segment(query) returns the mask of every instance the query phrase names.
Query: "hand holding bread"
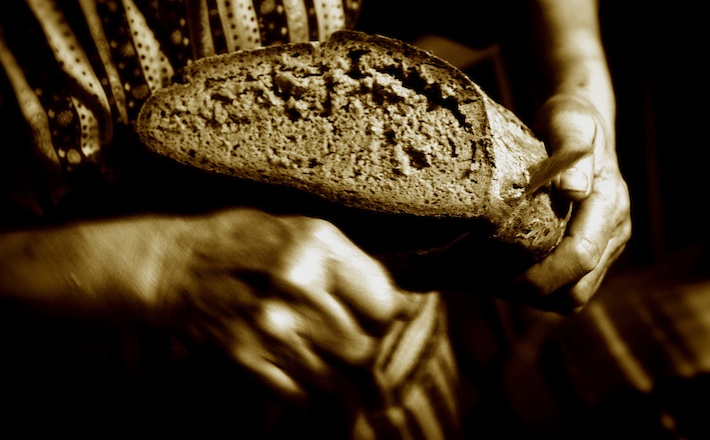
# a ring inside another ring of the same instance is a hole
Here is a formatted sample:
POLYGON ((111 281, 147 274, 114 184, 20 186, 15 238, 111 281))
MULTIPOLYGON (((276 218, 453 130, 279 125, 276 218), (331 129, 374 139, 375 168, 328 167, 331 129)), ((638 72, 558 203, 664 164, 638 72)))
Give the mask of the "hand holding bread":
POLYGON ((555 202, 548 186, 532 194, 525 193, 531 167, 548 156, 545 145, 512 113, 495 102, 463 73, 437 57, 396 39, 350 31, 339 31, 322 43, 289 44, 204 58, 185 68, 178 82, 153 94, 140 111, 137 129, 142 141, 151 151, 192 168, 229 176, 235 181, 257 183, 248 190, 264 193, 260 200, 274 200, 276 187, 284 187, 314 196, 323 202, 316 212, 305 205, 294 207, 296 214, 323 216, 345 231, 364 250, 415 275, 432 275, 413 288, 424 289, 470 286, 470 280, 494 274, 501 281, 547 255, 563 239, 569 204, 555 202), (447 251, 455 242, 456 251, 447 251))
POLYGON ((553 183, 558 192, 577 205, 568 226, 566 235, 560 245, 545 259, 537 263, 515 280, 509 293, 539 308, 563 312, 570 312, 582 308, 592 297, 599 287, 608 269, 623 251, 631 233, 630 211, 628 189, 620 172, 614 146, 613 132, 593 104, 583 97, 567 94, 558 94, 549 99, 538 114, 538 131, 548 142, 553 154, 563 154, 567 151, 582 151, 586 154, 571 168, 562 173, 553 183))

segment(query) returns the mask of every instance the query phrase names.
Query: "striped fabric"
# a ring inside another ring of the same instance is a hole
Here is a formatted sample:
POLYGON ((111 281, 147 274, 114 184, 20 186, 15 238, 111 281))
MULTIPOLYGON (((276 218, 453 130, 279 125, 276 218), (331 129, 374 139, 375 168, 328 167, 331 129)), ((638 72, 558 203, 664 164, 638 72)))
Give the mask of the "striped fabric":
MULTIPOLYGON (((55 174, 101 174, 111 181, 117 168, 110 158, 118 133, 131 127, 143 102, 155 90, 169 84, 175 71, 193 59, 213 54, 293 41, 322 40, 335 30, 353 26, 360 9, 360 0, 173 0, 153 1, 143 0, 29 0, 4 2, 0 6, 0 61, 8 83, 1 90, 12 90, 23 118, 30 123, 35 156, 58 169, 55 174)), ((1 96, 8 103, 13 103, 13 96, 1 96)), ((52 182, 48 187, 56 187, 59 182, 52 182)))
MULTIPOLYGON (((655 435, 644 438, 694 438, 687 433, 702 431, 710 439, 705 417, 709 413, 710 373, 710 261, 706 250, 694 278, 668 283, 669 273, 654 272, 607 283, 583 313, 565 319, 470 295, 460 305, 452 295, 431 294, 415 320, 394 326, 374 368, 365 372, 358 386, 355 430, 360 438, 391 439, 451 439, 459 436, 462 423, 470 438, 518 438, 537 433, 558 438, 619 438, 618 422, 626 423, 633 438, 641 438, 643 428, 655 435), (624 414, 600 419, 597 409, 609 407, 624 414), (686 395, 700 396, 700 403, 688 404, 686 395), (579 426, 594 434, 583 435, 579 426)), ((29 206, 25 209, 38 218, 60 202, 68 185, 86 184, 85 176, 108 182, 116 178, 115 159, 143 101, 157 89, 169 84, 176 70, 201 56, 291 41, 321 40, 337 29, 354 26, 361 5, 357 0, 14 0, 0 3, 0 99, 2 120, 29 124, 27 151, 10 151, 11 135, 2 144, 2 191, 11 190, 1 202, 29 206), (17 177, 21 169, 10 160, 36 161, 36 172, 17 177), (23 201, 18 194, 33 193, 23 201), (22 192, 12 187, 22 182, 22 192)), ((680 263, 670 271, 685 271, 680 263)), ((8 324, 7 338, 15 339, 8 324)))
POLYGON ((500 303, 500 323, 494 327, 505 328, 505 359, 501 368, 503 383, 513 385, 501 389, 516 416, 533 432, 578 439, 617 438, 699 439, 710 438, 710 425, 706 422, 710 408, 710 246, 688 248, 651 267, 610 275, 590 304, 577 315, 564 318, 553 314, 517 309, 508 304, 500 303))
POLYGON ((383 346, 372 372, 373 389, 364 389, 364 405, 355 425, 356 438, 371 439, 456 439, 462 436, 460 415, 459 374, 448 334, 448 321, 445 308, 438 293, 429 293, 417 316, 412 321, 396 323, 384 340, 383 346))
MULTIPOLYGON (((710 269, 706 267, 702 278, 669 282, 651 278, 640 279, 633 277, 634 284, 611 286, 584 313, 564 325, 566 330, 555 335, 555 340, 560 346, 564 362, 570 372, 570 382, 584 400, 594 403, 610 399, 621 389, 629 389, 642 394, 653 395, 663 383, 672 380, 691 381, 710 375, 710 275, 710 269)), ((684 416, 674 412, 667 402, 660 401, 659 410, 667 412, 666 417, 684 416)), ((704 408, 710 408, 705 402, 704 408)))
MULTIPOLYGON (((1 91, 11 91, 14 95, 2 94, 3 104, 15 100, 22 119, 29 123, 34 156, 51 165, 56 173, 70 176, 101 175, 106 180, 117 178, 112 158, 132 126, 142 103, 155 91, 169 84, 177 69, 195 59, 213 54, 293 41, 322 40, 337 30, 353 26, 360 7, 359 0, 176 0, 154 1, 126 0, 29 0, 4 2, 0 6, 0 61, 4 73, 1 91)), ((438 294, 431 293, 415 320, 397 324, 387 336, 377 364, 370 370, 360 372, 356 386, 362 404, 356 409, 358 438, 392 439, 451 439, 459 436, 458 372, 449 340, 445 310, 438 294)), ((47 182, 47 189, 56 187, 55 183, 47 182)))

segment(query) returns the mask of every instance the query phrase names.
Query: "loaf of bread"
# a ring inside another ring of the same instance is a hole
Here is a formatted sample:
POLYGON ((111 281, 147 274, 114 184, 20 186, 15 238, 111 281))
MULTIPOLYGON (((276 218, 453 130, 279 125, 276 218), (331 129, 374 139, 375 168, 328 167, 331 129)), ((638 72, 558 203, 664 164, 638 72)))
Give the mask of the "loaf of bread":
MULTIPOLYGON (((409 44, 391 38, 341 30, 322 43, 295 43, 208 57, 186 67, 174 84, 153 94, 142 108, 137 121, 141 141, 152 151, 189 166, 251 182, 295 189, 357 212, 385 214, 394 231, 404 224, 421 223, 407 230, 408 237, 430 235, 447 240, 470 234, 513 245, 535 260, 547 255, 560 241, 564 233, 567 209, 556 209, 548 187, 528 196, 524 195, 531 167, 548 156, 545 146, 516 116, 487 96, 471 79, 448 63, 409 44)), ((440 249, 436 242, 428 241, 427 246, 440 249)), ((372 219, 368 226, 384 224, 372 219)))

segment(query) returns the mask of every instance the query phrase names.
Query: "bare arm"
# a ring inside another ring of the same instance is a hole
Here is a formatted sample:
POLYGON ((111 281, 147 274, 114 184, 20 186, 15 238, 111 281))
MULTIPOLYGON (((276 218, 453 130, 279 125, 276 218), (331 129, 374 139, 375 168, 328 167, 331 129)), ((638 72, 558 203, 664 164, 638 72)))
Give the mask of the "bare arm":
POLYGON ((630 206, 628 190, 618 165, 615 137, 615 97, 600 34, 596 0, 534 0, 532 17, 544 70, 548 83, 548 99, 538 114, 537 128, 547 142, 553 154, 566 150, 582 150, 587 154, 572 167, 565 171, 553 182, 557 190, 575 204, 572 218, 565 238, 553 254, 533 267, 517 281, 513 289, 513 295, 544 308, 564 312, 578 309, 586 304, 598 289, 610 266, 622 252, 631 234, 630 206))
POLYGON ((549 76, 549 85, 552 89, 552 93, 566 93, 584 96, 591 101, 604 118, 604 122, 612 129, 615 115, 615 99, 599 28, 597 0, 537 0, 533 2, 533 24, 538 34, 539 47, 545 62, 544 67, 549 76))
POLYGON ((2 264, 0 271, 0 294, 2 298, 22 302, 53 313, 65 313, 87 317, 112 315, 118 319, 149 319, 143 314, 155 304, 155 285, 157 281, 159 256, 167 246, 166 238, 170 228, 162 227, 174 223, 157 217, 145 217, 138 219, 131 219, 75 224, 58 227, 10 232, 0 234, 0 260, 2 264))
POLYGON ((12 300, 54 313, 123 321, 139 321, 166 328, 191 339, 217 344, 236 361, 279 392, 288 395, 300 395, 306 385, 328 386, 332 359, 351 365, 367 364, 374 358, 381 335, 398 319, 405 319, 419 304, 418 297, 399 291, 379 263, 367 256, 332 225, 324 221, 300 217, 278 217, 251 210, 234 209, 197 217, 137 217, 111 221, 89 222, 41 230, 0 234, 0 299, 12 300))

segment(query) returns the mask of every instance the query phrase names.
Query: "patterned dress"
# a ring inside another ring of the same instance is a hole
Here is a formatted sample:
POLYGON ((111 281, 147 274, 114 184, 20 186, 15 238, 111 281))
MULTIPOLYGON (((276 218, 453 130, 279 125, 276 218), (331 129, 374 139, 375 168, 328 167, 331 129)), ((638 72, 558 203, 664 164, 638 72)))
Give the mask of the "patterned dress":
POLYGON ((105 179, 116 179, 117 168, 112 156, 119 147, 126 131, 130 131, 140 106, 153 91, 169 84, 174 73, 192 60, 213 54, 273 44, 323 39, 336 30, 353 26, 360 9, 360 0, 168 0, 164 1, 114 0, 84 1, 14 0, 0 4, 0 63, 4 69, 3 88, 4 112, 16 109, 30 125, 28 135, 33 146, 34 158, 49 181, 42 187, 34 186, 35 200, 24 199, 27 208, 35 212, 49 209, 58 202, 76 175, 100 175, 105 179))
MULTIPOLYGON (((0 4, 0 94, 8 139, 2 173, 6 205, 21 205, 30 216, 51 218, 74 192, 125 180, 132 169, 125 164, 138 110, 151 93, 168 85, 178 69, 201 57, 266 45, 324 39, 336 30, 352 27, 360 11, 360 0, 173 0, 157 1, 125 0, 14 0, 0 4)), ((200 406, 222 403, 215 411, 227 411, 225 420, 233 420, 232 434, 249 438, 341 438, 356 430, 362 438, 456 438, 460 433, 458 426, 457 368, 447 334, 446 314, 438 295, 432 294, 413 321, 396 325, 386 337, 376 364, 345 379, 353 387, 341 396, 316 396, 304 406, 264 400, 262 391, 247 380, 240 383, 234 401, 191 390, 205 372, 198 369, 182 376, 176 387, 192 399, 176 398, 192 408, 193 428, 215 416, 200 414, 200 406)), ((152 388, 164 383, 164 375, 176 374, 170 346, 157 343, 150 332, 130 332, 107 338, 106 330, 92 328, 52 342, 24 339, 39 352, 51 352, 50 347, 74 346, 74 338, 93 348, 79 352, 80 370, 90 364, 95 367, 89 376, 133 357, 140 365, 127 373, 136 395, 129 397, 99 381, 104 397, 113 395, 126 406, 138 408, 152 388), (111 339, 121 347, 137 338, 138 344, 117 358, 102 358, 99 353, 112 351, 111 339), (151 375, 156 368, 162 368, 165 374, 151 375)), ((84 426, 110 425, 112 419, 95 414, 91 403, 50 411, 66 421, 73 412, 91 414, 93 421, 84 426)), ((40 400, 63 389, 58 377, 43 383, 40 400)), ((30 317, 31 329, 47 327, 51 334, 63 334, 62 326, 30 317)), ((164 417, 174 427, 161 434, 176 432, 185 418, 177 411, 164 417)), ((121 409, 117 414, 130 427, 141 415, 121 409)), ((21 418, 36 411, 20 405, 14 414, 21 418)), ((29 326, 11 319, 2 319, 7 326, 29 326)), ((81 382, 73 392, 82 395, 88 383, 81 382)), ((170 407, 169 399, 157 399, 157 406, 170 407)), ((12 367, 3 371, 5 377, 13 377, 12 367)), ((98 399, 96 408, 105 407, 105 399, 98 399)), ((46 359, 41 358, 26 363, 44 364, 46 359)), ((242 375, 231 371, 228 381, 242 375)), ((80 217, 82 213, 68 212, 69 217, 80 217)), ((66 377, 77 379, 73 369, 66 377)), ((39 418, 48 417, 45 412, 37 411, 39 418)), ((48 369, 60 369, 54 361, 48 369)), ((216 368, 209 362, 200 368, 216 368)), ((16 395, 25 395, 28 391, 22 388, 16 395)))
MULTIPOLYGON (((134 435, 137 428, 159 436, 198 434, 203 438, 223 435, 238 438, 343 438, 354 423, 360 433, 377 438, 457 438, 461 420, 473 438, 710 438, 708 426, 710 379, 710 252, 703 250, 699 267, 689 270, 685 259, 670 267, 674 273, 692 272, 692 276, 670 283, 661 271, 613 280, 602 287, 594 302, 576 317, 564 319, 475 296, 448 298, 448 314, 435 294, 410 324, 393 327, 373 369, 353 376, 355 392, 337 398, 318 396, 305 408, 271 400, 245 376, 209 354, 188 357, 168 338, 138 329, 112 329, 59 322, 8 308, 0 309, 0 391, 0 438, 14 426, 30 434, 44 424, 48 432, 86 433, 99 438, 134 435), (354 419, 342 420, 344 407, 354 419)), ((138 108, 153 91, 166 85, 182 66, 206 55, 292 41, 322 40, 335 30, 354 26, 361 9, 360 0, 6 0, 0 4, 0 225, 18 226, 64 214, 60 208, 74 192, 123 180, 132 169, 124 165, 138 108)), ((487 34, 503 26, 487 19, 472 29, 450 2, 438 2, 435 10, 417 15, 425 21, 445 23, 436 30, 487 34)), ((406 11, 395 27, 417 30, 406 11)), ((399 15, 407 0, 392 2, 399 15)), ((379 24, 391 20, 386 13, 377 17, 379 24)))

